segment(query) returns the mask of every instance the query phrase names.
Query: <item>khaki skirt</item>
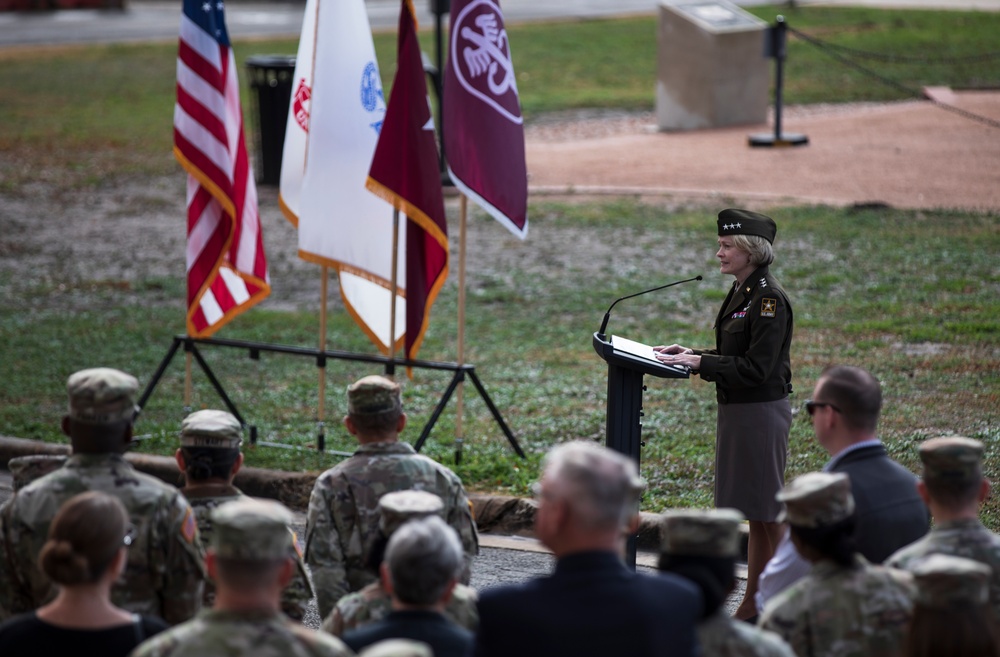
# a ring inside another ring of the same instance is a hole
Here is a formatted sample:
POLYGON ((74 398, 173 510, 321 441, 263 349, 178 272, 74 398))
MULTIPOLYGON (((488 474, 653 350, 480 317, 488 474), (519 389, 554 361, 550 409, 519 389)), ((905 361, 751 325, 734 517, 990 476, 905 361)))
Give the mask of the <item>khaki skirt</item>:
POLYGON ((735 508, 740 510, 748 520, 771 522, 776 520, 782 506, 774 496, 783 487, 792 415, 790 401, 786 398, 769 402, 718 405, 715 471, 715 505, 719 508, 735 508))

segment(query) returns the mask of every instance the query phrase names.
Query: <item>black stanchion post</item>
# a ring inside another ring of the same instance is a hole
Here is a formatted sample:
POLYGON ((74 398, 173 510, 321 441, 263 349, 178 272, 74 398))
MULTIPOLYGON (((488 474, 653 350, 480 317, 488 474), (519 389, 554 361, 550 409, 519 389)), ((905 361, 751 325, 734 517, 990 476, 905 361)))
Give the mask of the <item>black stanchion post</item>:
POLYGON ((775 58, 775 101, 774 105, 775 119, 774 134, 758 134, 750 135, 748 139, 749 145, 753 147, 772 147, 799 146, 808 144, 808 137, 802 133, 782 133, 783 77, 783 64, 786 57, 787 26, 783 16, 779 15, 776 19, 776 24, 765 33, 765 56, 775 58))

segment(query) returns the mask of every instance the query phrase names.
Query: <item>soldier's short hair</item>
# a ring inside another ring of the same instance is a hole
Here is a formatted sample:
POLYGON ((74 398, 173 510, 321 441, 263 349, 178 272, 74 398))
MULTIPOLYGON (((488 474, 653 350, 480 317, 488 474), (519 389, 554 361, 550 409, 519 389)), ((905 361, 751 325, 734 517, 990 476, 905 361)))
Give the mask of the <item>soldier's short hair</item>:
POLYGON ((772 264, 774 260, 774 253, 772 244, 768 242, 765 238, 755 235, 731 235, 733 246, 748 254, 750 264, 756 267, 766 266, 772 264))
POLYGON ((189 481, 203 481, 211 479, 228 479, 236 462, 240 455, 240 448, 223 449, 203 447, 180 447, 185 464, 185 475, 189 481))
POLYGON ((441 599, 450 583, 459 577, 464 564, 462 546, 456 531, 438 516, 429 516, 406 522, 393 533, 386 548, 385 559, 392 581, 394 595, 404 603, 421 606, 431 606, 441 599))
POLYGON ((630 459, 619 453, 591 442, 579 440, 558 444, 549 451, 544 460, 543 470, 554 488, 554 492, 573 509, 578 520, 585 526, 597 529, 624 528, 638 510, 639 500, 645 484, 638 474, 636 464, 630 459))
POLYGON ((112 495, 97 491, 89 491, 77 495, 64 502, 54 517, 49 529, 48 538, 39 555, 38 563, 41 570, 55 583, 66 586, 88 584, 98 581, 107 570, 117 552, 124 546, 128 529, 129 516, 121 501, 112 495))
POLYGON ((877 378, 865 369, 854 366, 836 365, 825 368, 820 376, 819 392, 822 396, 822 401, 834 405, 849 428, 857 430, 874 432, 876 430, 882 405, 882 393, 880 384, 877 378))

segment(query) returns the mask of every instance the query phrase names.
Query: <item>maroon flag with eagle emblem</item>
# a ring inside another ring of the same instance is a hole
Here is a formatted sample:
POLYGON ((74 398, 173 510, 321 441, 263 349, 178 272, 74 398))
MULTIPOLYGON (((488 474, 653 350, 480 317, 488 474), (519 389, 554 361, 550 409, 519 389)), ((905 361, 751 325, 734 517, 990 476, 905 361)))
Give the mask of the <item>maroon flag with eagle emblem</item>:
POLYGON ((415 358, 429 322, 430 309, 447 276, 449 251, 446 220, 434 128, 417 36, 415 14, 411 0, 403 0, 399 24, 397 68, 378 142, 373 156, 366 187, 406 215, 406 314, 405 355, 411 359, 415 358))
POLYGON ((450 32, 447 64, 445 68, 443 99, 443 117, 444 149, 450 176, 457 188, 523 240, 528 232, 527 203, 527 179, 523 122, 509 43, 499 3, 494 0, 452 0, 450 12, 450 32))

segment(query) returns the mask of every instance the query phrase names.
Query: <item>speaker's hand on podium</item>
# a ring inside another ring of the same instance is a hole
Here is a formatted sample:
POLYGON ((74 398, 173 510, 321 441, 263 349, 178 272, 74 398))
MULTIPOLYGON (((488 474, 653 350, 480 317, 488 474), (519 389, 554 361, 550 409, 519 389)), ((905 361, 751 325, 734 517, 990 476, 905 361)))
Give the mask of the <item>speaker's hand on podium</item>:
POLYGON ((692 349, 677 344, 673 344, 668 346, 657 346, 653 348, 655 354, 658 361, 671 365, 679 365, 688 367, 693 371, 699 370, 700 366, 701 356, 694 354, 692 349))

